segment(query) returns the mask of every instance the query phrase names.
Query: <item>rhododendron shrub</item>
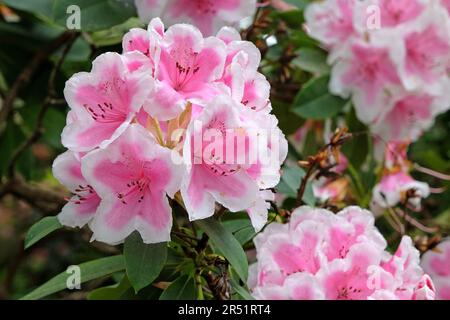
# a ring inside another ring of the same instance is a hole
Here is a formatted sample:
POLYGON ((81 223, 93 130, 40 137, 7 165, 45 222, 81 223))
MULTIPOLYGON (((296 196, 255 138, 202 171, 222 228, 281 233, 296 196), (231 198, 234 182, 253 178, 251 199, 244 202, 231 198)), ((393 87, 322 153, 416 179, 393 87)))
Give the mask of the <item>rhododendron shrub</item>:
POLYGON ((0 11, 0 197, 0 262, 0 299, 81 298, 93 299, 285 300, 420 300, 449 299, 448 255, 450 180, 450 13, 448 0, 166 0, 90 0, 52 1, 53 6, 44 6, 42 1, 1 0, 0 11))

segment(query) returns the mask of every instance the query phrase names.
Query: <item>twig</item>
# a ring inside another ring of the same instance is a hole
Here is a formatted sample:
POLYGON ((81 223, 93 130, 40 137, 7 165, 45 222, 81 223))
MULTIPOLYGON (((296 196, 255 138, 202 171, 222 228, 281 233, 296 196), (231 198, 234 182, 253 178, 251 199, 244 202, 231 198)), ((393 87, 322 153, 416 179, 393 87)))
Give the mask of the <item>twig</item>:
POLYGON ((313 174, 316 168, 316 163, 312 164, 311 164, 307 171, 307 172, 303 178, 301 180, 300 186, 297 193, 296 204, 296 206, 298 206, 302 205, 303 201, 303 196, 305 192, 307 184, 309 180, 313 174))
POLYGON ((6 126, 4 124, 11 115, 15 99, 16 99, 20 92, 30 81, 32 77, 39 67, 43 63, 47 60, 49 56, 57 50, 70 39, 71 39, 76 32, 70 31, 66 31, 53 41, 41 50, 39 50, 29 63, 25 67, 16 79, 7 95, 6 96, 3 102, 3 106, 0 111, 0 137, 2 136, 6 126))
POLYGON ((27 202, 45 214, 49 215, 58 213, 66 203, 65 197, 56 192, 32 185, 27 183, 22 178, 15 178, 10 180, 0 187, 0 199, 7 194, 11 194, 18 198, 27 202))
POLYGON ((32 145, 39 140, 42 135, 44 131, 44 120, 46 113, 50 106, 52 101, 56 98, 57 95, 55 87, 55 79, 57 74, 60 69, 62 64, 71 48, 74 42, 79 34, 75 33, 71 33, 69 37, 65 38, 67 44, 62 55, 57 64, 53 69, 48 82, 48 94, 40 111, 38 115, 35 128, 33 132, 30 137, 21 144, 13 153, 10 159, 8 166, 8 175, 11 179, 15 176, 15 172, 14 168, 16 162, 25 151, 32 145))

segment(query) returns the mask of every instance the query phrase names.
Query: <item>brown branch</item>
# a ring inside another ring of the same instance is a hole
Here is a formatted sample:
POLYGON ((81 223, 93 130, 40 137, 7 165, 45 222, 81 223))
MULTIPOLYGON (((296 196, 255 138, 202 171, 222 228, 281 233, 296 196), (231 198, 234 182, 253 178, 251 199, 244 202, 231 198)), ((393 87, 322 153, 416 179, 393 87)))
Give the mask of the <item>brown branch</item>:
POLYGON ((61 194, 51 190, 45 189, 40 186, 36 186, 29 184, 20 178, 13 178, 0 187, 0 198, 8 194, 14 195, 17 198, 25 201, 47 215, 57 214, 66 203, 65 198, 61 194))
POLYGON ((14 102, 22 89, 29 83, 31 79, 42 63, 44 63, 48 58, 51 55, 70 39, 74 36, 75 32, 67 30, 41 50, 38 51, 32 59, 25 67, 16 79, 4 100, 2 108, 0 110, 0 137, 2 136, 6 126, 4 124, 8 119, 12 113, 14 102))
POLYGON ((57 97, 55 86, 55 82, 56 76, 60 69, 62 64, 66 57, 72 46, 79 34, 75 33, 71 33, 70 36, 65 39, 67 44, 62 55, 57 64, 53 69, 50 75, 48 83, 48 94, 39 113, 37 117, 36 125, 34 130, 30 137, 21 144, 13 153, 10 159, 8 167, 8 177, 15 177, 15 169, 14 171, 15 164, 22 154, 31 146, 38 141, 44 132, 44 122, 45 116, 48 110, 52 103, 57 97))

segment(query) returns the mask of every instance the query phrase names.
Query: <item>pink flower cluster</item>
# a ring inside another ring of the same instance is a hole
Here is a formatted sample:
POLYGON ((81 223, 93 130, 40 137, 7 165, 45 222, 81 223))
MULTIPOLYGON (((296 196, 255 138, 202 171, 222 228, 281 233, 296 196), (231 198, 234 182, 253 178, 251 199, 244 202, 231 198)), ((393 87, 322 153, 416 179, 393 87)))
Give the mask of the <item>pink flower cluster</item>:
POLYGON ((434 248, 424 253, 422 257, 421 264, 422 268, 430 275, 436 287, 436 299, 443 300, 450 300, 450 238, 445 239, 434 248))
POLYGON ((320 300, 318 299, 336 300, 396 299, 409 300, 434 299, 435 290, 432 282, 420 267, 419 251, 414 248, 411 238, 404 236, 396 252, 392 255, 386 251, 386 241, 375 227, 372 213, 357 207, 349 207, 336 214, 324 209, 313 209, 309 207, 300 207, 294 211, 288 224, 271 223, 254 241, 257 252, 257 262, 250 267, 249 286, 255 299, 320 300))
POLYGON ((386 140, 415 140, 433 124, 436 115, 450 109, 450 80, 449 76, 450 64, 450 11, 446 0, 327 0, 313 3, 306 8, 305 15, 308 29, 311 36, 319 40, 330 53, 328 62, 333 65, 330 84, 331 92, 345 98, 351 97, 359 119, 370 126, 372 131, 386 140))
POLYGON ((157 0, 135 0, 135 4, 137 8, 138 14, 141 20, 147 23, 154 18, 159 17, 169 25, 180 23, 189 23, 197 26, 206 37, 215 34, 222 26, 229 26, 238 27, 241 20, 254 14, 256 10, 256 0, 157 0))
POLYGON ((411 164, 407 158, 407 150, 410 143, 404 142, 389 142, 386 146, 383 172, 381 180, 373 190, 372 209, 375 213, 381 209, 391 208, 401 203, 406 205, 414 210, 421 210, 421 200, 429 196, 430 192, 428 184, 415 180, 409 173, 411 170, 411 164))
POLYGON ((105 53, 95 59, 91 72, 80 72, 67 81, 64 93, 70 108, 61 141, 69 150, 56 159, 53 166, 54 176, 74 194, 59 216, 60 223, 73 227, 88 224, 93 232, 93 239, 113 244, 122 242, 131 232, 137 229, 146 243, 169 241, 172 222, 171 208, 168 198, 172 198, 186 207, 191 220, 202 219, 213 215, 217 202, 232 212, 247 210, 256 230, 262 229, 267 219, 268 201, 273 199, 273 193, 267 190, 276 186, 280 178, 280 167, 287 155, 287 141, 278 127, 276 117, 271 114, 270 85, 259 71, 260 53, 251 42, 242 41, 236 30, 225 27, 214 37, 205 38, 198 29, 190 25, 174 25, 166 30, 160 19, 153 19, 147 29, 133 29, 123 38, 123 54, 105 53))

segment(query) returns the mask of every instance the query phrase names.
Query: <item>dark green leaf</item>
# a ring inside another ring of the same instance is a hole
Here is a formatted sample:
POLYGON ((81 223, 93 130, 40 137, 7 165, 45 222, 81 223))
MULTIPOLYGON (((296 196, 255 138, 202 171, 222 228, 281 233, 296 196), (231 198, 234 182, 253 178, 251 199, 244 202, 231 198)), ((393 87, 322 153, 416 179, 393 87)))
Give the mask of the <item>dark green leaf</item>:
POLYGON ((318 120, 332 117, 341 111, 347 103, 347 101, 339 97, 330 94, 328 88, 329 76, 325 75, 318 78, 313 79, 307 83, 297 96, 294 102, 292 110, 293 112, 302 117, 308 119, 314 119, 318 120))
POLYGON ((167 288, 161 295, 159 299, 162 300, 195 300, 197 296, 196 295, 196 285, 195 280, 191 277, 187 275, 183 275, 170 284, 167 288))
POLYGON ((292 64, 308 72, 318 75, 326 74, 330 72, 330 68, 327 63, 327 53, 322 50, 315 48, 302 48, 297 51, 298 57, 293 60, 292 64))
POLYGON ((248 272, 248 264, 246 255, 241 245, 231 233, 225 229, 220 222, 213 218, 206 219, 197 221, 196 223, 209 237, 213 244, 224 256, 229 262, 241 279, 246 283, 248 272))
POLYGON ((237 281, 235 279, 231 278, 230 281, 231 286, 235 291, 238 294, 244 299, 247 300, 254 300, 254 299, 251 295, 246 289, 239 285, 237 281))
POLYGON ((25 240, 25 250, 31 246, 52 232, 61 228, 62 226, 56 216, 52 216, 50 217, 46 217, 40 220, 31 227, 26 235, 25 240))
MULTIPOLYGON (((277 191, 287 196, 292 198, 296 198, 297 196, 298 189, 300 185, 301 179, 305 176, 305 172, 302 168, 298 167, 284 167, 282 176, 279 185, 276 187, 277 191)), ((303 196, 303 200, 307 205, 314 206, 316 201, 313 192, 312 187, 310 183, 308 183, 305 192, 303 196)))
MULTIPOLYGON (((103 277, 122 270, 125 268, 124 259, 122 255, 118 255, 99 259, 83 263, 78 266, 80 267, 81 283, 83 283, 98 278, 103 277)), ((64 271, 25 296, 20 299, 23 300, 34 300, 42 298, 67 288, 67 280, 70 274, 64 271)))
POLYGON ((81 11, 81 30, 87 32, 103 30, 122 23, 134 16, 136 16, 135 8, 131 0, 124 0, 120 1, 114 0, 98 0, 94 1, 90 0, 54 0, 53 14, 53 18, 60 26, 65 26, 69 14, 67 14, 67 8, 71 5, 76 5, 80 7, 81 11))
POLYGON ((152 283, 158 276, 163 268, 167 258, 167 243, 144 244, 139 233, 135 232, 127 238, 124 247, 124 252, 127 275, 132 285, 136 292, 152 283))
POLYGON ((88 300, 117 300, 121 299, 124 294, 130 289, 131 285, 127 277, 124 276, 120 283, 111 286, 99 288, 92 291, 88 294, 88 300))

